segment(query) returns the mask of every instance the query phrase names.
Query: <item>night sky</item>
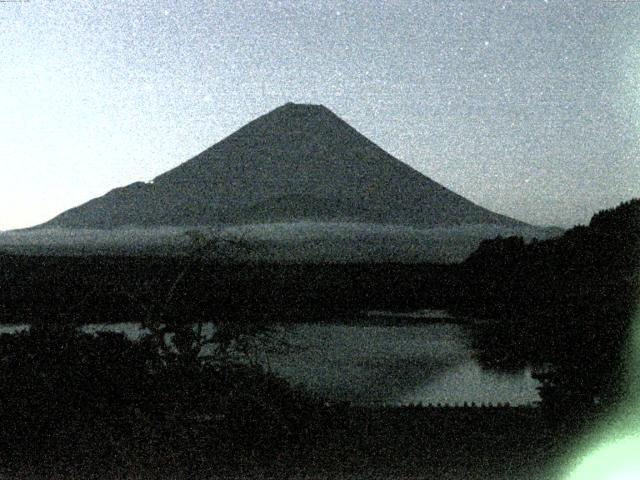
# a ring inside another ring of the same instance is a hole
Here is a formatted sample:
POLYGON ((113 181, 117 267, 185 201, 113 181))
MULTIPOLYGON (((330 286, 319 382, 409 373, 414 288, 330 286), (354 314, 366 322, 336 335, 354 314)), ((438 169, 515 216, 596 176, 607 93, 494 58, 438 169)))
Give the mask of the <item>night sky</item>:
POLYGON ((0 230, 34 225, 118 186, 152 178, 192 157, 259 115, 289 101, 325 105, 388 152, 456 192, 492 210, 535 224, 567 226, 586 222, 594 212, 640 194, 640 1, 503 0, 346 2, 324 1, 89 1, 35 0, 20 2, 0 1, 0 230))

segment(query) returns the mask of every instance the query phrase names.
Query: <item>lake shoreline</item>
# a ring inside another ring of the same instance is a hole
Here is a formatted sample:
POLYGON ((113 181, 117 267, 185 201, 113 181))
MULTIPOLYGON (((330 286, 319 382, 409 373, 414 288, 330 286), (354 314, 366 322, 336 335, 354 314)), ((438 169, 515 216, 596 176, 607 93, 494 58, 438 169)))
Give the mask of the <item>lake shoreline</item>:
MULTIPOLYGON (((280 346, 271 352, 269 343, 259 345, 252 354, 254 360, 291 384, 330 402, 346 402, 355 405, 428 405, 499 404, 528 405, 539 400, 537 390, 538 382, 532 379, 530 370, 525 368, 510 372, 484 368, 477 360, 471 341, 472 330, 479 325, 466 322, 456 322, 440 310, 421 310, 412 312, 375 311, 345 318, 336 318, 322 322, 284 323, 276 326, 271 335, 280 346)), ((81 331, 95 335, 101 331, 125 334, 128 340, 138 341, 146 334, 140 323, 82 324, 81 331)), ((215 326, 210 322, 205 325, 204 333, 212 336, 215 326)), ((6 332, 9 327, 0 328, 6 332)))

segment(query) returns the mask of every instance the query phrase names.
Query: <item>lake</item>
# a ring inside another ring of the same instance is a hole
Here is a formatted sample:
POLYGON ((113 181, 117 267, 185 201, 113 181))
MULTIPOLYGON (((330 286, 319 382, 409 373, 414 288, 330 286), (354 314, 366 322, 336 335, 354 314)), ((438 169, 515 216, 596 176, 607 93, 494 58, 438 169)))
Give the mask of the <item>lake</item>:
POLYGON ((290 343, 298 347, 289 353, 269 356, 268 363, 275 372, 311 391, 338 401, 348 401, 362 405, 450 404, 462 406, 463 402, 481 404, 509 403, 513 405, 528 405, 540 399, 537 392, 538 381, 532 378, 529 368, 518 372, 504 373, 483 369, 475 359, 470 344, 469 335, 463 326, 451 323, 432 324, 391 326, 379 325, 303 324, 289 327, 286 336, 290 343))
MULTIPOLYGON (((461 405, 465 403, 527 405, 539 400, 537 390, 538 382, 532 378, 529 369, 506 373, 481 368, 474 356, 467 327, 454 323, 450 317, 429 311, 407 313, 375 312, 354 324, 324 323, 305 323, 281 328, 280 335, 290 346, 286 352, 274 353, 261 352, 260 359, 265 366, 294 384, 333 401, 346 401, 361 405, 379 405, 440 404, 461 405), (437 321, 437 323, 416 323, 421 320, 437 321)), ((121 331, 134 340, 144 333, 138 324, 87 325, 84 330, 94 332, 100 330, 121 331)), ((12 331, 24 327, 0 327, 0 331, 12 331)))

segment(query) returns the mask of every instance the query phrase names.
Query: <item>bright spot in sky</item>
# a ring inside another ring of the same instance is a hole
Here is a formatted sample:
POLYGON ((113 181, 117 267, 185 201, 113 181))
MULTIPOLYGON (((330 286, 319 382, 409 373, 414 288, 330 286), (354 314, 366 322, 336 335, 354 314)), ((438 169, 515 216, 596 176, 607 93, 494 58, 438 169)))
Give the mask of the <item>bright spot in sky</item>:
POLYGON ((640 433, 612 443, 605 446, 591 454, 571 473, 567 480, 640 480, 640 433))

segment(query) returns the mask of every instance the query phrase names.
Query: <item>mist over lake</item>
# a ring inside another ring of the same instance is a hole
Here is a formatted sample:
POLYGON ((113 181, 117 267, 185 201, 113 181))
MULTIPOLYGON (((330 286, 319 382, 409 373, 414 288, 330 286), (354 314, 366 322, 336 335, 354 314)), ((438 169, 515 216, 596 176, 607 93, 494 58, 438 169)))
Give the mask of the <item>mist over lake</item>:
POLYGON ((524 225, 512 226, 489 224, 474 224, 420 228, 403 225, 363 223, 344 221, 311 221, 300 220, 286 222, 177 226, 157 226, 153 227, 125 226, 111 229, 55 227, 4 232, 0 232, 0 250, 15 254, 62 255, 112 254, 134 255, 158 253, 183 256, 190 246, 189 232, 200 232, 207 235, 215 234, 227 241, 244 241, 252 250, 233 252, 238 260, 284 263, 309 262, 398 262, 409 263, 432 262, 448 263, 461 261, 477 248, 483 239, 503 236, 520 235, 527 239, 548 237, 559 233, 560 229, 543 228, 524 225))

